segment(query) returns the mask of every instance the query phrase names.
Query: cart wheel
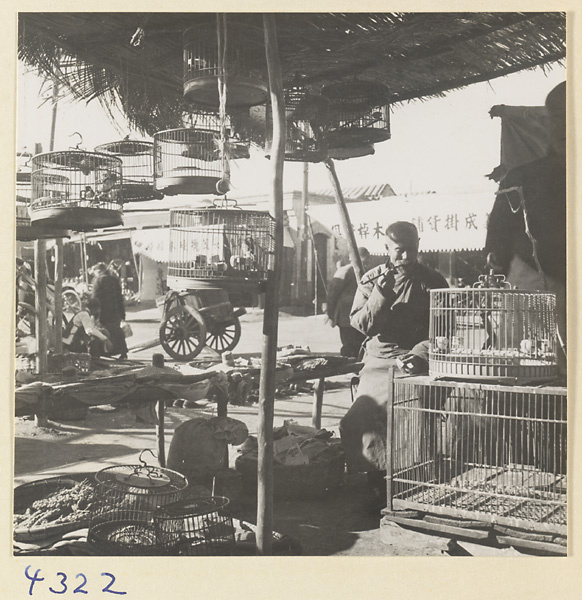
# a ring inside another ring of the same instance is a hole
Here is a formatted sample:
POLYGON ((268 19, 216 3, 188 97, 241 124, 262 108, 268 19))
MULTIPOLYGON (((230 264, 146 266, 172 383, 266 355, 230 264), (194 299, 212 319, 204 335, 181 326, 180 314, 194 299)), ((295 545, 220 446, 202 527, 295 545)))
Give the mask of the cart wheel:
POLYGON ((219 352, 224 352, 233 350, 239 342, 241 335, 241 326, 238 317, 235 317, 234 322, 226 323, 215 322, 209 323, 208 331, 206 339, 206 345, 211 348, 219 352))
POLYGON ((204 341, 206 338, 206 327, 203 319, 199 312, 188 306, 176 306, 167 313, 160 327, 159 334, 161 344, 166 353, 177 361, 186 361, 190 360, 200 353, 205 345, 204 341))
POLYGON ((62 292, 62 296, 63 312, 67 312, 76 313, 81 310, 81 298, 75 290, 71 289, 67 289, 62 292))

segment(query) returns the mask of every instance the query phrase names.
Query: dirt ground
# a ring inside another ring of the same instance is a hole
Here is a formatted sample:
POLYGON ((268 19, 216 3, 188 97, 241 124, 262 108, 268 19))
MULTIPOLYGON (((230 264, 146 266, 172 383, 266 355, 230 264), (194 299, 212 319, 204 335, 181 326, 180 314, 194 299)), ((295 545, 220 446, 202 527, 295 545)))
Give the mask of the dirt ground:
MULTIPOLYGON (((156 451, 155 426, 140 422, 126 405, 90 407, 86 419, 63 423, 49 422, 48 428, 36 428, 33 419, 18 417, 15 422, 15 485, 40 478, 75 472, 92 472, 115 464, 135 464, 140 451, 147 448, 156 451)), ((334 493, 320 499, 307 501, 298 500, 276 501, 274 511, 274 531, 288 535, 301 546, 302 555, 351 556, 423 555, 446 556, 447 539, 409 531, 396 526, 380 529, 380 514, 371 514, 365 510, 365 483, 361 475, 351 475, 334 493)), ((327 352, 338 350, 339 335, 325 324, 322 317, 294 317, 283 315, 280 322, 279 343, 309 346, 313 352, 327 352)), ((322 427, 331 431, 337 436, 339 421, 352 403, 349 385, 350 375, 334 377, 324 397, 322 427)), ((311 425, 312 395, 307 392, 276 399, 274 425, 279 427, 287 419, 292 419, 302 425, 311 425)), ((157 309, 142 310, 134 309, 128 316, 134 332, 131 344, 136 345, 155 338, 159 324, 157 309)), ((167 453, 174 429, 185 420, 201 415, 212 416, 216 408, 213 403, 202 404, 197 408, 167 407, 165 420, 167 453)), ((235 352, 260 352, 262 314, 252 312, 242 318, 243 336, 235 352)), ((247 406, 229 406, 229 416, 244 422, 252 435, 256 435, 258 419, 257 403, 247 406)), ((256 505, 253 496, 244 496, 234 516, 256 524, 256 505)), ((130 358, 150 363, 152 354, 160 351, 160 347, 130 354, 130 358)), ((237 458, 237 450, 230 447, 230 465, 237 458)))

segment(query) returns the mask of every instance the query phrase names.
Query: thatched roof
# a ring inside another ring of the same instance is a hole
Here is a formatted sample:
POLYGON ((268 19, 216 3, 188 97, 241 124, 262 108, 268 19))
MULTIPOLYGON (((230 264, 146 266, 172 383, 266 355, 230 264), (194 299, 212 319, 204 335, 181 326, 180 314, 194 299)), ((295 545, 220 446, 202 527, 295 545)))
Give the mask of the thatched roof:
MULTIPOLYGON (((446 91, 565 59, 566 18, 564 13, 544 13, 281 13, 276 15, 280 53, 284 79, 288 80, 300 71, 306 82, 316 87, 357 75, 389 85, 393 103, 442 95, 446 91)), ((45 75, 57 75, 77 98, 87 100, 97 97, 107 105, 117 101, 133 124, 148 133, 178 125, 183 103, 183 33, 187 27, 201 22, 215 28, 216 16, 212 13, 19 13, 19 58, 45 75), (140 45, 132 45, 131 41, 141 37, 140 45)), ((229 22, 262 25, 261 14, 229 14, 229 22)))

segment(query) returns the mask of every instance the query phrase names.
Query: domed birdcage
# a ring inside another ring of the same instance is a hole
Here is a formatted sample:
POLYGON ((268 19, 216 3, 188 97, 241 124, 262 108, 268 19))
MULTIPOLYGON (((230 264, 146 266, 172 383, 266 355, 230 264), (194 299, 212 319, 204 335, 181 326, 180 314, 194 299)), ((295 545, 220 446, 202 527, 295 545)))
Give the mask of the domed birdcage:
MULTIPOLYGON (((329 101, 321 96, 312 93, 305 87, 299 84, 294 84, 284 91, 286 127, 286 139, 284 160, 317 163, 325 159, 327 155, 322 136, 323 129, 327 122, 329 114, 329 101)), ((273 121, 271 107, 267 105, 266 113, 267 133, 265 148, 267 157, 270 158, 273 132, 273 121)))
MULTIPOLYGON (((222 30, 222 45, 225 49, 223 68, 227 81, 226 108, 252 106, 265 103, 268 97, 267 72, 262 29, 244 24, 232 22, 228 24, 226 31, 222 30)), ((184 97, 187 102, 211 109, 218 110, 220 102, 218 88, 218 81, 221 68, 221 60, 219 54, 217 28, 206 23, 189 28, 184 34, 184 97)))
POLYGON ((483 276, 473 288, 430 290, 429 369, 431 375, 453 377, 461 379, 545 380, 557 377, 557 334, 555 317, 556 297, 553 293, 511 289, 501 276, 483 276))
POLYGON ((343 82, 326 85, 321 89, 321 95, 329 100, 330 110, 329 127, 327 133, 327 144, 329 149, 361 147, 380 142, 390 139, 390 112, 389 101, 390 95, 387 86, 377 82, 357 80, 350 82, 343 82))
POLYGON ((96 146, 95 151, 101 153, 118 157, 122 163, 122 177, 121 190, 124 203, 160 199, 164 196, 158 191, 154 189, 154 174, 153 143, 148 141, 140 141, 125 139, 96 146))
POLYGON ((221 178, 221 171, 220 154, 218 146, 218 131, 210 129, 200 129, 182 128, 157 132, 154 136, 154 188, 166 195, 189 194, 218 194, 216 187, 221 178))
POLYGON ((30 209, 32 194, 31 171, 17 171, 16 178, 16 239, 19 241, 31 241, 39 239, 53 239, 57 238, 68 237, 70 232, 65 229, 50 227, 45 227, 36 223, 32 223, 30 215, 30 209))
POLYGON ((210 285, 214 287, 234 287, 255 286, 266 278, 274 250, 274 219, 267 212, 243 210, 230 202, 222 207, 216 206, 212 208, 172 210, 170 216, 170 252, 167 281, 170 288, 176 290, 195 289, 210 285))
POLYGON ((40 154, 32 157, 32 188, 31 221, 45 227, 62 227, 76 231, 85 231, 122 225, 121 160, 113 156, 80 150, 69 150, 40 154))
POLYGON ((141 465, 119 465, 105 468, 95 474, 96 484, 88 534, 88 542, 105 554, 116 555, 152 555, 169 553, 179 540, 177 535, 173 545, 168 537, 162 543, 158 540, 153 523, 153 514, 157 508, 182 500, 188 484, 186 478, 179 473, 168 469, 149 466, 140 458, 141 465))

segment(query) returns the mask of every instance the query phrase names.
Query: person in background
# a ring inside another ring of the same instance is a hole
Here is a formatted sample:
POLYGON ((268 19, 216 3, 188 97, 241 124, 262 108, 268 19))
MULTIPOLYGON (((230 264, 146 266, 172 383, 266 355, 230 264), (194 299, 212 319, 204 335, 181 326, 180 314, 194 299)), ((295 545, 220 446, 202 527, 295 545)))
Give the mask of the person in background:
POLYGON ((107 266, 103 263, 97 263, 93 268, 94 278, 92 284, 92 292, 91 297, 98 300, 101 308, 100 313, 100 322, 109 333, 113 347, 110 354, 114 355, 119 354, 121 359, 127 358, 127 347, 124 334, 121 328, 121 324, 125 319, 125 309, 121 286, 119 279, 114 275, 107 271, 107 266))
POLYGON ((71 319, 65 328, 62 340, 63 344, 68 351, 81 353, 87 352, 94 357, 99 357, 112 351, 113 345, 106 331, 97 324, 100 312, 100 306, 99 301, 94 298, 90 298, 83 303, 82 308, 71 319))
POLYGON ((418 262, 419 237, 415 224, 401 221, 387 226, 385 242, 388 258, 386 264, 377 266, 363 275, 358 287, 351 311, 351 325, 367 337, 364 347, 364 366, 361 371, 356 399, 340 423, 341 440, 345 451, 348 472, 367 472, 370 495, 368 508, 375 510, 386 506, 386 439, 387 405, 390 392, 387 371, 392 366, 400 366, 407 374, 428 371, 428 349, 430 289, 449 287, 446 280, 440 273, 418 262))
POLYGON ((485 249, 488 255, 488 262, 496 271, 505 275, 509 283, 523 290, 550 291, 556 293, 557 326, 561 351, 558 355, 558 362, 563 375, 566 371, 566 82, 562 82, 549 92, 545 103, 548 117, 549 137, 549 146, 545 157, 512 169, 501 181, 495 202, 489 218, 485 249))
MULTIPOLYGON (((357 281, 354 269, 351 263, 338 268, 328 286, 327 295, 327 316, 332 327, 338 326, 342 345, 339 354, 348 357, 358 358, 365 335, 350 325, 350 314, 352 305, 357 288, 357 281)), ((370 268, 370 252, 362 246, 358 250, 362 263, 364 273, 370 268)))

